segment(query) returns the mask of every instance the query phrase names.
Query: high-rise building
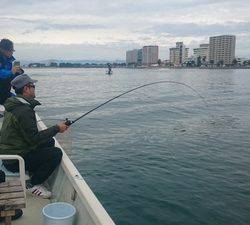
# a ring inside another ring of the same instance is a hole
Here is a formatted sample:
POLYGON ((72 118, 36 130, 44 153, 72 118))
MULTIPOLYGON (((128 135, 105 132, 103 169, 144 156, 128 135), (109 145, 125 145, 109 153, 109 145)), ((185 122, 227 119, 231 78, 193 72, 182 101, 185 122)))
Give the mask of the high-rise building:
POLYGON ((194 54, 194 58, 197 64, 197 62, 198 57, 200 57, 200 60, 204 62, 209 62, 209 44, 200 44, 199 48, 197 48, 193 49, 194 54))
POLYGON ((174 65, 179 65, 180 61, 179 53, 179 49, 175 48, 170 48, 170 63, 174 65))
POLYGON ((136 49, 132 50, 126 51, 126 63, 127 65, 136 64, 137 62, 137 53, 138 55, 137 51, 139 50, 136 49))
POLYGON ((126 64, 129 65, 133 65, 135 66, 140 65, 138 66, 142 65, 142 59, 143 55, 142 53, 142 49, 136 49, 128 51, 126 53, 126 64))
POLYGON ((189 56, 189 48, 185 48, 185 55, 184 62, 188 60, 189 56))
POLYGON ((226 65, 230 65, 235 58, 235 52, 236 36, 232 35, 223 35, 219 36, 209 37, 209 59, 211 63, 215 64, 220 63, 226 65))
POLYGON ((176 42, 176 47, 172 48, 170 48, 170 62, 175 66, 179 66, 183 63, 188 59, 188 53, 189 49, 185 47, 186 46, 182 43, 184 42, 176 42))
POLYGON ((147 65, 156 64, 158 61, 158 57, 159 51, 158 46, 144 46, 142 49, 142 63, 143 65, 147 65))
POLYGON ((138 49, 137 54, 137 65, 140 65, 138 66, 142 65, 143 52, 142 49, 138 49))

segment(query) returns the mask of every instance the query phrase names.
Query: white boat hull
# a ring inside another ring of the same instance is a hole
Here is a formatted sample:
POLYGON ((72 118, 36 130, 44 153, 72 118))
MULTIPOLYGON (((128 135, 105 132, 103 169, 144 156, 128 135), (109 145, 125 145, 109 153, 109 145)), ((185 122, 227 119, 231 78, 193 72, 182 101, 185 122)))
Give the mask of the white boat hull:
MULTIPOLYGON (((62 162, 58 169, 53 173, 49 180, 53 196, 53 201, 62 201, 67 202, 75 206, 77 210, 76 219, 76 225, 116 225, 98 200, 83 178, 67 155, 58 142, 56 140, 56 146, 61 148, 63 152, 62 162)), ((38 116, 38 121, 41 121, 37 124, 43 129, 47 128, 38 116)))

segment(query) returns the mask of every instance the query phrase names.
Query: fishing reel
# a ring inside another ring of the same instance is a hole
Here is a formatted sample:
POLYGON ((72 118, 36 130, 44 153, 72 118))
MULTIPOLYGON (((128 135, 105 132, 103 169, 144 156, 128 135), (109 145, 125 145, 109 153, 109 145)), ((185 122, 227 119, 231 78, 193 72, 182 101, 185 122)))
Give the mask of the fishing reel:
POLYGON ((69 126, 74 123, 72 122, 74 121, 72 121, 67 118, 66 117, 65 124, 65 125, 69 126))

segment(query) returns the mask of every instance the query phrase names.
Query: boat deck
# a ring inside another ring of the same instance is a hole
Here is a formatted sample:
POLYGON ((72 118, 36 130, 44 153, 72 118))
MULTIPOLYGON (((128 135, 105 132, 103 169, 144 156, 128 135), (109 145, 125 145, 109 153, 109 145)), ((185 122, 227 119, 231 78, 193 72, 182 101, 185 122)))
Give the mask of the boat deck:
POLYGON ((27 193, 26 203, 26 207, 27 208, 23 209, 23 216, 20 218, 12 222, 13 225, 26 225, 30 224, 37 225, 42 225, 43 223, 42 209, 45 205, 50 203, 50 200, 48 199, 44 199, 35 197, 28 194, 27 193))

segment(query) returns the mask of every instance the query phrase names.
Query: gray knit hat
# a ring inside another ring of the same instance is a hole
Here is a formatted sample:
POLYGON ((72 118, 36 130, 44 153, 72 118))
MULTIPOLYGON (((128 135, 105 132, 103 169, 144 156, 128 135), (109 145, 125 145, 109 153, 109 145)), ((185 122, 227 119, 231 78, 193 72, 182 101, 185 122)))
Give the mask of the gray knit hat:
POLYGON ((34 80, 30 78, 27 74, 23 74, 21 75, 20 75, 15 78, 11 81, 11 85, 12 85, 14 89, 18 89, 22 88, 26 85, 30 83, 34 83, 38 81, 36 80, 34 80))

